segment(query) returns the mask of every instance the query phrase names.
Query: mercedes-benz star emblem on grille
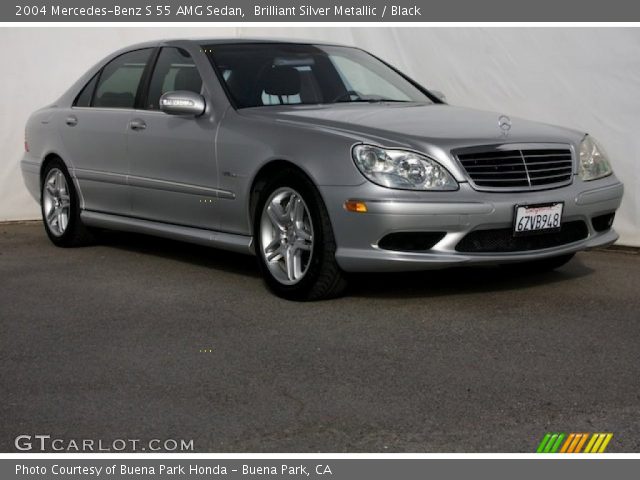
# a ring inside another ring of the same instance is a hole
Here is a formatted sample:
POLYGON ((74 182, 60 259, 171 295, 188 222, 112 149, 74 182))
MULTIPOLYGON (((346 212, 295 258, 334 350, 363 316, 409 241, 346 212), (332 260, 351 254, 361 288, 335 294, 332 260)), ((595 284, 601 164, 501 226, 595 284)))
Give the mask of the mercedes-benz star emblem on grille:
POLYGON ((500 115, 498 119, 498 125, 504 135, 508 134, 511 128, 512 124, 510 117, 509 117, 505 115, 500 115))

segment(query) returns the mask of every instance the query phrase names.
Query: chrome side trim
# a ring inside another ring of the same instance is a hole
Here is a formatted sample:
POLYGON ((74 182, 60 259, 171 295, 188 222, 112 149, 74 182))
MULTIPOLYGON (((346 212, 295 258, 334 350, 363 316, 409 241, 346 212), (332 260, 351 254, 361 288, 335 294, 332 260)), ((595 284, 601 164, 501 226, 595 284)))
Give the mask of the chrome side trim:
POLYGON ((155 189, 195 195, 212 196, 216 196, 219 198, 234 199, 236 195, 231 192, 223 190, 202 186, 182 183, 144 177, 134 176, 128 176, 128 183, 130 186, 137 187, 155 189))
POLYGON ((70 174, 79 180, 93 181, 105 183, 109 183, 121 185, 127 185, 127 175, 120 174, 102 171, 74 168, 70 174))
POLYGON ((248 236, 182 226, 134 218, 102 213, 93 211, 84 210, 80 213, 82 221, 88 226, 160 236, 166 238, 218 248, 239 253, 253 255, 252 237, 248 236))
POLYGON ((182 193, 194 195, 211 196, 217 197, 223 199, 236 199, 235 194, 229 191, 197 185, 188 184, 157 179, 146 177, 142 177, 101 171, 75 168, 72 174, 79 180, 83 180, 123 185, 182 193))

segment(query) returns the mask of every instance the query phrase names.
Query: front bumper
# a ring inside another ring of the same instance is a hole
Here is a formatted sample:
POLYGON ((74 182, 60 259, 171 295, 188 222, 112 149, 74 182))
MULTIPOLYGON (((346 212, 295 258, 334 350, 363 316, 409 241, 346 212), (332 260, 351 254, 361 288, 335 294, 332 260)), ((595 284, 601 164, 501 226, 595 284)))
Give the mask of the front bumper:
POLYGON ((386 189, 367 182, 357 187, 323 186, 320 190, 329 212, 337 244, 336 259, 342 269, 351 272, 372 272, 426 270, 465 265, 510 263, 540 259, 613 244, 619 238, 613 229, 599 232, 594 229, 591 221, 592 217, 615 212, 620 204, 624 187, 613 175, 596 181, 584 182, 575 177, 572 184, 561 188, 532 192, 491 193, 475 191, 466 183, 460 183, 460 190, 453 192, 413 192, 386 189), (588 235, 581 240, 549 248, 513 252, 465 253, 456 250, 456 246, 470 231, 509 228, 513 225, 515 205, 542 204, 550 202, 564 202, 563 223, 579 220, 584 221, 588 229, 588 235), (427 251, 398 251, 381 249, 377 242, 386 235, 395 232, 446 232, 445 236, 427 251), (343 204, 346 200, 364 201, 368 208, 367 214, 346 211, 343 204))

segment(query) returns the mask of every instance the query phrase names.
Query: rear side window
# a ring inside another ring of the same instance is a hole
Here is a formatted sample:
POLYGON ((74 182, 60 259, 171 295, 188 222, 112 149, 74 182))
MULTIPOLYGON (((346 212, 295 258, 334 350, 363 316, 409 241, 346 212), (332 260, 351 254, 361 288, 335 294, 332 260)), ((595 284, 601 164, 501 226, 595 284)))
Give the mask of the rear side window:
POLYGON ((159 100, 162 94, 170 91, 183 90, 200 93, 202 86, 202 80, 190 54, 185 49, 170 47, 163 47, 159 55, 150 82, 147 99, 145 103, 145 109, 155 110, 159 110, 159 100))
POLYGON ((85 86, 77 97, 74 103, 74 106, 81 107, 88 107, 90 106, 93 93, 99 74, 96 74, 85 86))
POLYGON ((143 73, 152 49, 143 49, 134 51, 121 55, 113 60, 104 67, 100 76, 97 87, 92 106, 96 107, 111 108, 125 108, 129 109, 134 108, 136 96, 143 73))

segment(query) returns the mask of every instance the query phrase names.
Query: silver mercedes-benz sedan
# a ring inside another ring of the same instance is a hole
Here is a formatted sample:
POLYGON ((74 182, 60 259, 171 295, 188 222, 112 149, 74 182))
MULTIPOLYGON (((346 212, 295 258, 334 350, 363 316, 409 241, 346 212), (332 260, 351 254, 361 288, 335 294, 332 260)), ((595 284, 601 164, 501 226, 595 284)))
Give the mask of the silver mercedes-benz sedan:
POLYGON ((318 43, 218 39, 162 41, 129 46, 100 61, 52 104, 32 114, 25 129, 25 154, 21 164, 26 186, 41 205, 46 232, 55 245, 65 247, 83 244, 94 238, 96 229, 115 229, 147 233, 255 255, 269 287, 284 298, 308 300, 335 296, 344 290, 346 272, 408 271, 477 264, 511 264, 523 269, 552 269, 567 263, 577 251, 611 244, 618 238, 611 226, 623 193, 623 185, 614 175, 603 148, 586 133, 491 113, 448 105, 439 92, 429 91, 388 64, 358 48, 318 43))

